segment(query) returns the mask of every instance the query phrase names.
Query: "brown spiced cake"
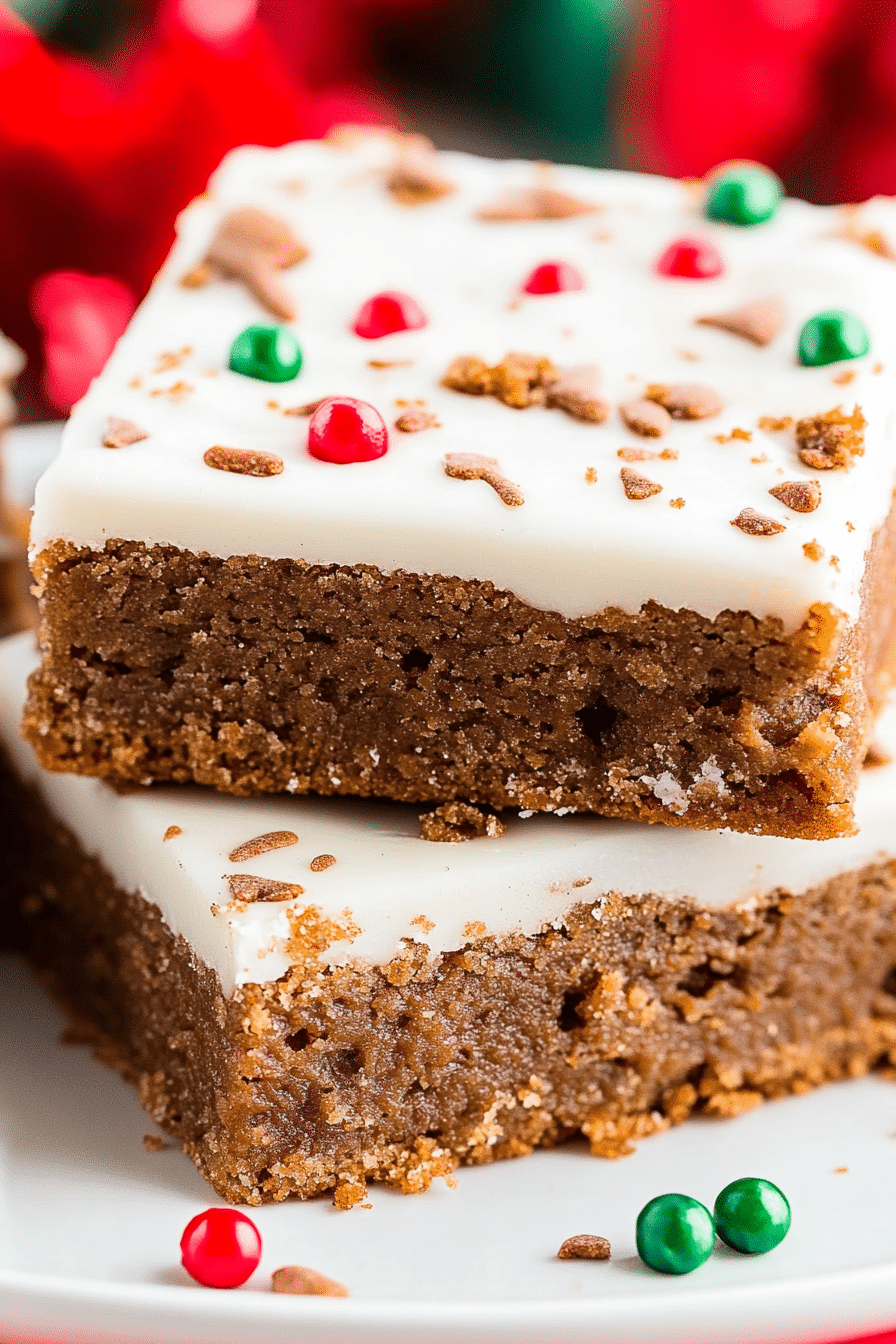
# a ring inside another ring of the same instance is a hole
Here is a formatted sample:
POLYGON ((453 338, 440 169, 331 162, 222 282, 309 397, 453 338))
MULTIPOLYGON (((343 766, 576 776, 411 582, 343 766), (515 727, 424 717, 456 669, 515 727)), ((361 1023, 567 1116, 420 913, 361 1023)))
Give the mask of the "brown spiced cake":
MULTIPOLYGON (((151 1116, 179 1140, 222 1198, 251 1203, 331 1191, 342 1208, 362 1199, 366 1180, 381 1180, 414 1192, 458 1165, 521 1155, 582 1132, 598 1156, 619 1157, 638 1139, 700 1112, 727 1118, 769 1099, 896 1064, 896 765, 865 768, 856 800, 857 834, 825 842, 659 827, 594 817, 482 819, 481 836, 460 845, 423 840, 416 808, 373 800, 273 797, 238 799, 190 786, 118 791, 98 779, 43 771, 13 725, 36 654, 27 634, 0 644, 0 719, 8 766, 3 770, 4 872, 22 915, 25 950, 75 1019, 136 1084, 151 1116)), ((443 836, 475 830, 470 808, 442 809, 443 836)))
POLYGON ((111 360, 67 425, 62 454, 39 487, 31 545, 42 610, 42 665, 32 679, 25 728, 43 766, 127 783, 195 781, 232 794, 271 792, 374 795, 434 806, 456 800, 497 808, 571 812, 815 839, 851 833, 854 789, 894 658, 893 369, 896 365, 896 267, 866 240, 896 229, 896 204, 881 201, 849 214, 785 200, 767 222, 746 227, 707 218, 706 187, 642 176, 434 154, 417 142, 374 136, 233 152, 180 222, 176 247, 111 360))

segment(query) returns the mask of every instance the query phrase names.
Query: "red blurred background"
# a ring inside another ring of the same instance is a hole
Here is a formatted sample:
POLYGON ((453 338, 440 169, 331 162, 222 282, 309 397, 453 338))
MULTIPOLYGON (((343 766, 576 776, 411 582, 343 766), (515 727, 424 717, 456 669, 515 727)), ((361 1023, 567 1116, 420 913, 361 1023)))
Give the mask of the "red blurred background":
POLYGON ((442 146, 698 176, 728 157, 766 161, 782 175, 790 191, 824 203, 896 192, 896 3, 892 0, 91 0, 0 0, 0 328, 26 348, 31 363, 20 393, 29 416, 66 411, 101 365, 170 245, 175 213, 199 191, 227 148, 243 143, 274 144, 323 133, 338 121, 373 122, 424 130, 442 146))

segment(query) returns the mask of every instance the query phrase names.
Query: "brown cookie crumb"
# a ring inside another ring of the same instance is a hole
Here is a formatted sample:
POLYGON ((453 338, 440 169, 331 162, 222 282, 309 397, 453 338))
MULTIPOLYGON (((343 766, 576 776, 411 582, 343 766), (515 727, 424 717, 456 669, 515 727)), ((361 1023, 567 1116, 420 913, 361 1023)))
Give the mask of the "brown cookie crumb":
POLYGON ((405 433, 413 433, 432 428, 441 428, 441 423, 435 414, 427 410, 419 408, 404 413, 395 420, 395 429, 405 433))
POLYGON ((205 451, 203 461, 210 467, 222 471, 258 477, 265 477, 277 475, 283 472, 283 460, 275 454, 267 452, 234 448, 217 445, 205 451))
POLYGON ((350 1296, 349 1291, 344 1285, 310 1268, 298 1266, 285 1266, 273 1272, 271 1285, 273 1292, 296 1295, 309 1295, 339 1298, 346 1298, 350 1296))
POLYGON ((876 375, 882 373, 884 369, 884 365, 880 362, 876 362, 872 369, 872 373, 876 375))
POLYGON ((386 178, 386 189, 398 204, 408 207, 414 207, 440 199, 456 191, 456 184, 442 176, 438 170, 438 162, 431 143, 424 137, 409 136, 399 143, 397 158, 386 178))
POLYGON ((716 442, 722 444, 726 444, 733 441, 751 441, 752 437, 752 431, 745 430, 741 428, 733 427, 729 434, 721 434, 713 436, 716 442))
POLYGON ((167 388, 160 388, 154 389, 149 393, 153 397, 168 396, 176 403, 180 403, 186 400, 189 395, 191 395, 194 390, 193 386, 183 380, 179 380, 167 388))
POLYGON ((771 296, 720 313, 697 318, 697 324, 717 328, 761 346, 769 344, 780 332, 785 320, 784 304, 778 296, 771 296))
POLYGON ((312 872, 321 872, 326 870, 336 864, 337 860, 332 854, 321 854, 312 859, 309 866, 312 872))
POLYGON ((585 474, 585 480, 587 484, 595 484, 598 479, 597 470, 593 467, 587 467, 585 474))
POLYGON ((387 369, 399 367, 408 367, 413 365, 414 359, 368 359, 367 366, 374 369, 387 369))
POLYGON ((296 265, 308 256, 308 250, 295 236, 287 222, 253 207, 246 207, 231 212, 221 220, 201 264, 182 278, 181 284, 187 287, 196 287, 207 283, 216 275, 241 282, 264 308, 274 316, 286 321, 293 320, 296 315, 292 302, 280 284, 276 272, 296 265))
POLYGON ((833 376, 831 381, 835 384, 842 385, 847 385, 856 379, 856 371, 852 369, 847 369, 833 376))
POLYGON ((621 419, 632 432, 643 437, 661 437, 672 427, 672 417, 666 408, 654 400, 646 398, 637 398, 620 405, 619 412, 621 419))
POLYGON ((731 525, 739 528, 748 535, 767 536, 778 534, 786 530, 784 525, 752 508, 748 507, 741 510, 735 519, 731 520, 731 525))
POLYGON ((663 487, 629 467, 622 467, 620 471, 620 477, 626 497, 631 500, 643 500, 662 492, 663 487))
POLYGON ((289 900, 304 894, 304 888, 297 884, 293 884, 246 874, 227 874, 224 879, 229 883, 231 899, 244 902, 275 902, 289 900))
POLYGON ((768 432, 781 432, 791 427, 793 423, 793 416, 776 417, 772 416, 761 416, 757 422, 758 429, 768 432))
POLYGON ((604 1237, 588 1234, 579 1234, 566 1239, 558 1250, 557 1257, 564 1260, 571 1259, 608 1260, 612 1257, 610 1242, 604 1237))
POLYGON ((806 558, 812 561, 819 561, 824 557, 825 553, 823 549, 815 539, 811 541, 803 544, 802 550, 806 558))
POLYGON ((491 486, 505 505, 516 507, 524 504, 524 497, 519 487, 505 478, 500 471, 497 459, 473 453, 449 453, 444 460, 444 472, 450 477, 463 480, 482 480, 491 486))
POLYGON ((102 439, 103 446, 114 449, 120 449, 148 438, 149 434, 130 420, 109 415, 102 439))
POLYGON ((849 1170, 848 1166, 839 1166, 833 1169, 833 1174, 848 1174, 849 1170))
POLYGON ((782 483, 769 489, 769 493, 795 512, 804 513, 811 513, 817 509, 821 501, 821 490, 817 481, 791 481, 782 483))
POLYGON ((833 568, 839 573, 840 560, 839 556, 835 555, 831 555, 829 559, 829 566, 833 568))
POLYGON ((421 814, 419 818, 421 825, 421 839, 433 842, 461 842, 483 837, 497 838, 505 834, 506 826, 497 816, 471 804, 453 800, 428 813, 421 814))
POLYGON ((147 1133, 143 1135, 142 1142, 144 1149, 148 1152, 157 1152, 167 1149, 172 1146, 159 1136, 154 1134, 147 1133))
MULTIPOLYGON (((756 455, 750 457, 750 463, 755 465, 767 463, 770 460, 767 454, 764 453, 756 455)), ((780 471, 779 474, 783 474, 780 471)))
POLYGON ((171 825, 166 830, 163 837, 163 841, 168 841, 183 833, 182 828, 176 825, 171 825))
POLYGON ((891 753, 881 744, 875 741, 871 744, 866 753, 863 763, 863 768, 875 768, 890 764, 893 758, 891 753))
POLYGON ((685 506, 685 500, 680 496, 669 501, 671 508, 680 509, 685 506))
POLYGON ((580 367, 560 374, 557 380, 547 385, 546 402, 548 407, 562 410, 574 418, 591 423, 603 423, 610 415, 610 406, 598 394, 600 371, 596 364, 580 367))
POLYGON ((431 932, 436 926, 435 922, 422 914, 410 920, 412 926, 420 927, 426 933, 431 932))
POLYGON ((192 346, 185 346, 176 351, 165 351, 160 354, 153 372, 157 374, 169 371, 176 367, 188 356, 192 353, 192 346))
POLYGON ((490 206, 481 208, 477 213, 477 219, 489 222, 511 222, 533 220, 559 220, 594 213, 602 207, 549 186, 538 185, 509 192, 490 206))
POLYGON ((848 470, 852 467, 854 458, 864 455, 864 431, 866 423, 860 407, 856 405, 850 416, 844 413, 840 405, 825 413, 801 419, 795 424, 799 459, 814 470, 848 470))
POLYGON ((261 834, 239 845, 231 851, 228 857, 230 862, 239 863, 277 849, 294 845, 298 842, 298 837, 293 831, 283 830, 261 834))
POLYGON ((283 414, 291 417, 297 417, 302 418, 309 417, 326 401, 330 399, 329 397, 321 397, 310 402, 295 406, 284 408, 283 414))
POLYGON ((674 419, 692 420, 710 418, 720 413, 724 405, 722 398, 715 390, 705 385, 680 383, 671 385, 654 384, 649 386, 645 394, 646 398, 664 407, 674 419))

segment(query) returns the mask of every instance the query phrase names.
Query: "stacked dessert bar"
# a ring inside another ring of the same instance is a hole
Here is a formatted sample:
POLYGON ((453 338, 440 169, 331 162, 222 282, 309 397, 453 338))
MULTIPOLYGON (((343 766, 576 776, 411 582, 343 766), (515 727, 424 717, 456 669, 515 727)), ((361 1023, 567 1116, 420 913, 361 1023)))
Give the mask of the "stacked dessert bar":
POLYGON ((849 213, 778 200, 770 174, 741 164, 705 184, 433 153, 422 141, 347 132, 330 143, 236 151, 182 217, 175 249, 103 373, 70 419, 60 456, 38 486, 31 554, 42 609, 39 657, 22 637, 0 655, 9 857, 31 956, 223 1197, 250 1202, 330 1191, 348 1207, 374 1178, 414 1191, 461 1163, 519 1155, 582 1131, 604 1157, 699 1110, 727 1117, 770 1098, 896 1062, 896 845, 891 838, 896 767, 887 764, 885 703, 896 647, 896 432, 891 372, 896 365, 896 206, 882 201, 849 213), (15 732, 28 677, 24 743, 15 732))

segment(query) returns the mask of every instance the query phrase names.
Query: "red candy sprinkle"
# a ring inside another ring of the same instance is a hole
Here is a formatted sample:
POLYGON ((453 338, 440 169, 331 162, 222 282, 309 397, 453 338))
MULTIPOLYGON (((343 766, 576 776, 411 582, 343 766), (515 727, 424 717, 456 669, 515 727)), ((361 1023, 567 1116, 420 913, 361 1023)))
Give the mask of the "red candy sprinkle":
POLYGON ((586 288, 585 279, 577 268, 567 262, 547 262, 539 265, 529 274, 522 287, 525 293, 536 295, 556 294, 561 292, 582 290, 586 288))
POLYGON ((402 292, 389 291, 378 294, 367 300, 359 311, 352 328, 356 335, 369 340, 378 339, 400 331, 421 329, 427 325, 428 320, 423 310, 414 298, 402 292))
POLYGON ((676 240, 663 252, 656 265, 656 271, 661 275, 673 277, 696 279, 705 279, 717 277, 725 271, 724 262, 720 254, 713 245, 705 241, 685 238, 676 240))
POLYGON ((332 397, 323 401, 312 414, 309 424, 308 451, 314 458, 331 463, 346 464, 373 460, 385 454, 389 447, 387 426, 378 411, 369 403, 349 397, 332 397))
POLYGON ((261 1238, 255 1224, 245 1215, 231 1208, 211 1208, 196 1216, 187 1224, 180 1241, 182 1265, 192 1278, 205 1286, 217 1288, 234 1288, 246 1282, 260 1262, 262 1247, 261 1238))

